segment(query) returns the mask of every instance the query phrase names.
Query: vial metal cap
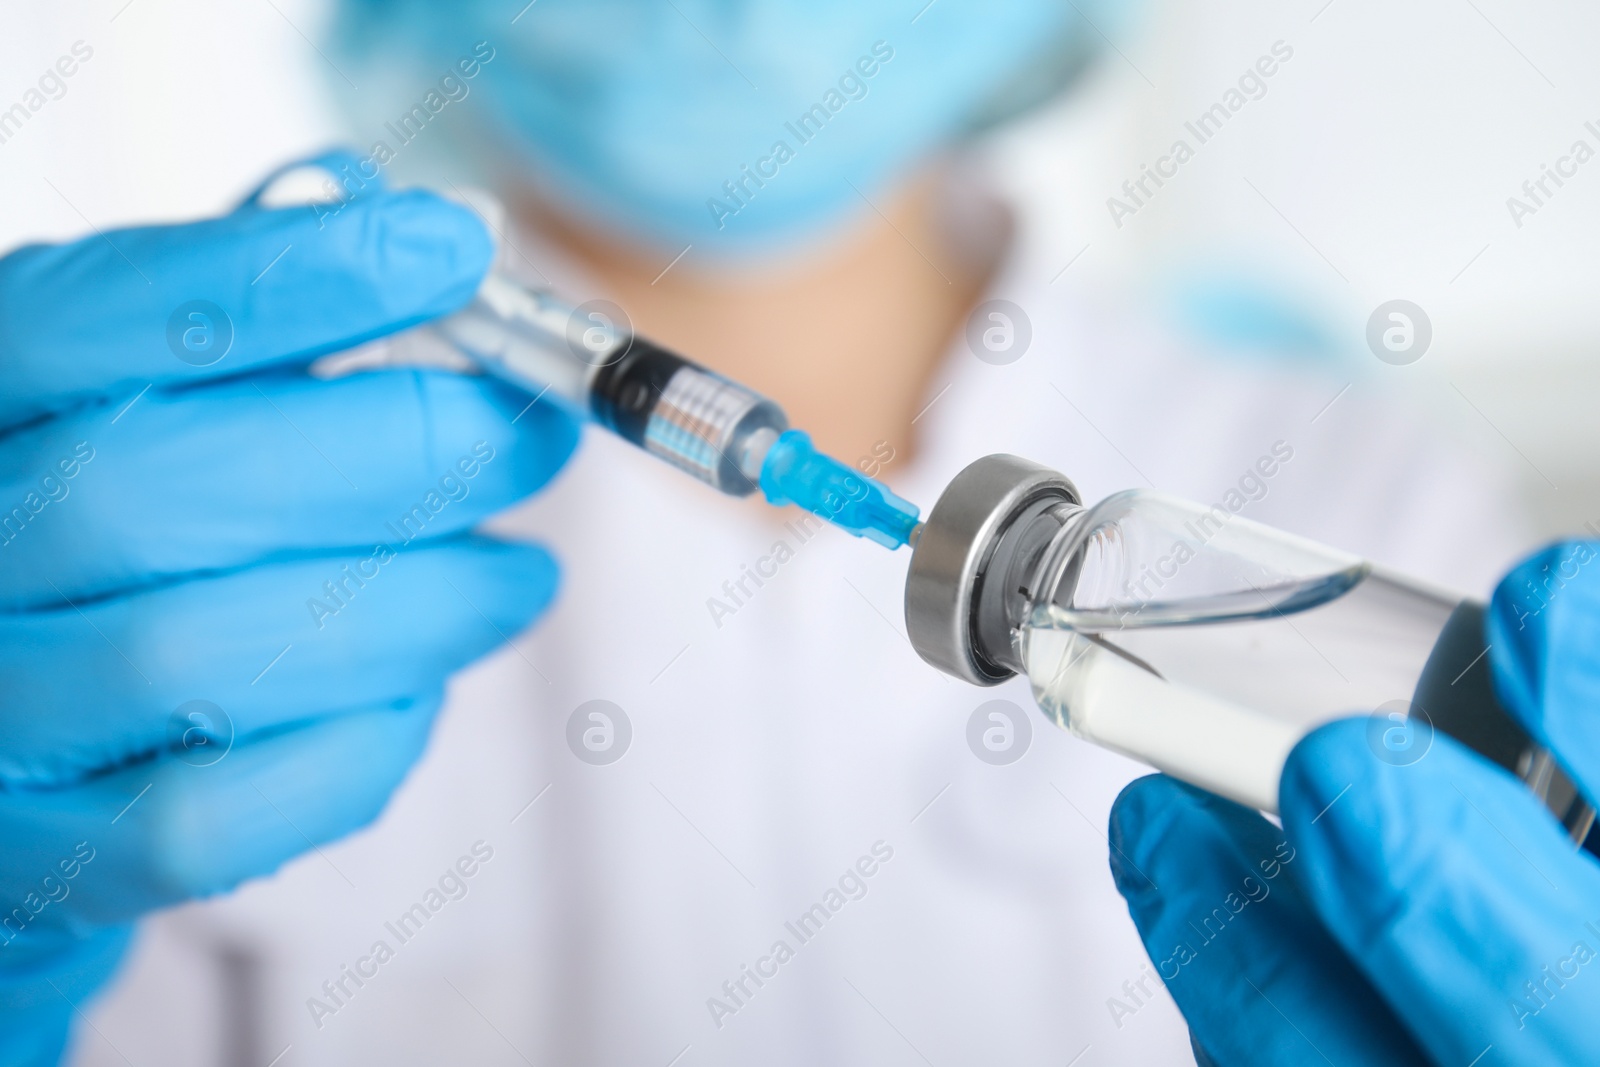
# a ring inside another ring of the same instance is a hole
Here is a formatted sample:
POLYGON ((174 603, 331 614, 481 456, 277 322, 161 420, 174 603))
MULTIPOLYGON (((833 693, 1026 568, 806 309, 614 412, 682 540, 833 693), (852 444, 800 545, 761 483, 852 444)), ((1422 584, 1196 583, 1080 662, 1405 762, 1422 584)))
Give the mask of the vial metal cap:
MULTIPOLYGON (((949 674, 977 685, 995 685, 1016 673, 985 652, 982 633, 991 629, 978 618, 983 583, 1008 532, 1018 518, 1054 504, 1082 502, 1073 483, 1060 473, 1014 455, 996 454, 979 459, 961 471, 946 488, 926 518, 913 551, 905 591, 905 617, 911 643, 921 658, 949 674)), ((997 573, 1009 570, 1009 560, 1001 560, 997 573)))

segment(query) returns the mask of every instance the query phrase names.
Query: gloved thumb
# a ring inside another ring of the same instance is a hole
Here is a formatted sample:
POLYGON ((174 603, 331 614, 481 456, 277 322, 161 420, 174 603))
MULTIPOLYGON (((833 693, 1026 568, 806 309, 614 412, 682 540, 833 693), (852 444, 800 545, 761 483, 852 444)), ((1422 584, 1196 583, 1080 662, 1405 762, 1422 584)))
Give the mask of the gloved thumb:
POLYGON ((1493 597, 1486 627, 1491 669, 1499 698, 1530 734, 1555 755, 1591 803, 1600 795, 1600 541, 1571 541, 1550 546, 1521 563, 1502 580, 1493 597))

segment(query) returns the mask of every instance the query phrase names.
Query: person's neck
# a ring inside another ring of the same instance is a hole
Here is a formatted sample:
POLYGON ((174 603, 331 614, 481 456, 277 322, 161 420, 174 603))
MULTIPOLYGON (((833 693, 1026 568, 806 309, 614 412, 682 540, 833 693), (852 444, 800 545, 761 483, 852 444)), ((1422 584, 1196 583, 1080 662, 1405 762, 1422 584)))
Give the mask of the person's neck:
POLYGON ((626 310, 640 333, 773 398, 786 409, 793 425, 810 432, 819 447, 851 463, 862 457, 905 459, 911 455, 913 426, 938 363, 986 283, 992 262, 974 262, 955 248, 940 220, 934 193, 925 183, 881 203, 860 228, 829 248, 782 268, 746 271, 697 269, 692 252, 663 273, 663 264, 595 237, 532 207, 541 228, 597 278, 626 310))

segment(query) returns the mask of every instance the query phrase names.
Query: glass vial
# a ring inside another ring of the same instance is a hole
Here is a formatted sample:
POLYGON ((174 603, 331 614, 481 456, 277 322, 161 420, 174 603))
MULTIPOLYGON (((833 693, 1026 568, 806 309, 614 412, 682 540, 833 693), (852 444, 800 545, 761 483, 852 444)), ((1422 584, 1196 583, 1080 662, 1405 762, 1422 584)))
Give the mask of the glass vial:
POLYGON ((917 544, 907 588, 907 622, 919 651, 938 666, 984 685, 1023 672, 1046 716, 1076 735, 1253 808, 1275 812, 1281 770, 1293 744, 1319 724, 1353 714, 1370 713, 1369 739, 1378 757, 1403 764, 1422 757, 1436 730, 1451 735, 1522 778, 1580 840, 1594 814, 1559 768, 1498 703, 1489 680, 1482 605, 1231 513, 1152 491, 1126 490, 1086 508, 1063 476, 1014 457, 992 456, 961 472, 932 511, 917 544), (948 609, 966 616, 966 627, 934 618, 948 609))

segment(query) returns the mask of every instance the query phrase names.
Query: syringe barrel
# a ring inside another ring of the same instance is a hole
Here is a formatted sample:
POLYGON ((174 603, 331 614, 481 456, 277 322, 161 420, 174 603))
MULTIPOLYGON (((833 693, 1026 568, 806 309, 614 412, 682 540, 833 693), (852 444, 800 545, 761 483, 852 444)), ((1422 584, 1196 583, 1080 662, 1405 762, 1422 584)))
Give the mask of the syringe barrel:
POLYGON ((485 371, 540 398, 556 402, 575 417, 592 420, 724 493, 741 497, 756 491, 765 454, 788 425, 783 412, 772 400, 631 333, 614 315, 590 305, 575 307, 547 290, 529 288, 502 274, 491 273, 469 306, 429 327, 485 371))
POLYGON ((756 490, 766 452, 788 426, 786 416, 775 403, 745 387, 636 336, 618 360, 599 369, 591 384, 590 401, 594 418, 623 437, 726 494, 745 497, 756 490))

